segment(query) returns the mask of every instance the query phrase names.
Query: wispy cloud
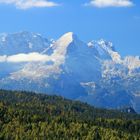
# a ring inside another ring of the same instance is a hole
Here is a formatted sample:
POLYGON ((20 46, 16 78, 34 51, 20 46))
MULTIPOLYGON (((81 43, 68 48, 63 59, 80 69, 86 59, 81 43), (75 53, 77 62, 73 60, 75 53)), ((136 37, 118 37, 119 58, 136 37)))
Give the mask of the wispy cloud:
POLYGON ((132 1, 130 0, 91 0, 90 2, 85 4, 87 6, 92 6, 100 8, 109 7, 130 7, 134 5, 132 1))
POLYGON ((51 1, 45 0, 0 0, 0 4, 12 4, 16 6, 16 8, 23 9, 27 9, 37 7, 41 7, 39 8, 44 7, 52 7, 60 5, 56 3, 51 1))

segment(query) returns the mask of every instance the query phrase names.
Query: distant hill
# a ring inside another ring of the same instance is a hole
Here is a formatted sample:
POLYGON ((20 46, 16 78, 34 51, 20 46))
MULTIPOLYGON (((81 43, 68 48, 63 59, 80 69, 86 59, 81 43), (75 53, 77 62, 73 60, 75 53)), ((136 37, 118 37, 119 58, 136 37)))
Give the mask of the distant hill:
POLYGON ((41 140, 78 140, 76 139, 83 140, 111 140, 109 139, 116 140, 135 140, 135 139, 139 140, 140 136, 140 115, 128 113, 124 113, 115 110, 111 110, 101 109, 95 108, 85 103, 82 103, 78 101, 74 101, 68 100, 58 96, 50 96, 42 94, 37 94, 29 92, 10 91, 0 90, 0 139, 9 140, 24 140, 24 139, 28 140, 32 139, 41 140))

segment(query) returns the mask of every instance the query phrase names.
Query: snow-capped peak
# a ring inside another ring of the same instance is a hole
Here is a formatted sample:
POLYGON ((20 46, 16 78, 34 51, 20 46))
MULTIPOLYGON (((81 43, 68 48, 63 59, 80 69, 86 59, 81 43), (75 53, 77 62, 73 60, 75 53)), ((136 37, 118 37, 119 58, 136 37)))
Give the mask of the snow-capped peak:
POLYGON ((119 62, 120 64, 121 60, 121 57, 119 53, 115 51, 115 49, 112 42, 109 42, 105 40, 101 39, 98 41, 92 41, 88 43, 88 46, 95 49, 98 53, 99 56, 98 57, 102 59, 110 59, 118 63, 119 62))
POLYGON ((40 52, 40 53, 44 51, 44 49, 48 48, 49 47, 51 43, 52 42, 45 38, 44 38, 40 35, 36 33, 29 32, 23 31, 17 33, 1 34, 0 35, 0 55, 14 55, 20 53, 27 53, 36 52, 40 52))
POLYGON ((67 33, 60 37, 61 38, 57 40, 54 44, 53 48, 55 49, 55 53, 62 55, 65 55, 67 51, 67 49, 71 43, 76 42, 74 41, 78 40, 77 36, 72 32, 69 32, 67 33))
POLYGON ((115 51, 115 49, 112 42, 107 41, 103 39, 101 39, 97 42, 100 46, 101 47, 108 51, 109 50, 115 51))
POLYGON ((69 32, 67 33, 60 37, 61 38, 56 41, 56 46, 59 46, 63 48, 69 45, 69 44, 73 42, 74 38, 74 36, 75 36, 73 32, 69 32))
POLYGON ((112 42, 107 41, 103 39, 99 39, 101 40, 95 41, 94 40, 88 43, 88 46, 91 47, 95 47, 95 48, 99 47, 107 51, 110 50, 115 51, 115 49, 112 42))

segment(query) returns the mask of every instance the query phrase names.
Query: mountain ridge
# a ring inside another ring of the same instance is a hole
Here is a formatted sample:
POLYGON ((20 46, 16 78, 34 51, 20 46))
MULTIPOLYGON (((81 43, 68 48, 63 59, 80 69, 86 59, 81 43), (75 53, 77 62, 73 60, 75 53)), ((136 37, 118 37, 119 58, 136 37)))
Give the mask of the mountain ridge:
POLYGON ((136 111, 140 112, 139 95, 140 97, 140 89, 139 85, 140 81, 140 57, 127 56, 123 58, 116 50, 113 44, 102 39, 98 41, 93 41, 86 43, 80 40, 73 32, 69 32, 60 37, 58 40, 50 40, 45 38, 40 35, 35 33, 25 32, 19 32, 19 33, 7 35, 5 34, 0 36, 0 50, 2 50, 5 46, 5 50, 0 52, 0 65, 4 66, 0 71, 0 88, 4 89, 17 90, 26 90, 45 93, 55 94, 63 96, 70 99, 79 100, 89 103, 98 107, 114 108, 118 108, 124 106, 128 106, 133 107, 136 111), (8 70, 9 64, 12 69, 8 70), (12 47, 12 50, 8 49, 12 47))

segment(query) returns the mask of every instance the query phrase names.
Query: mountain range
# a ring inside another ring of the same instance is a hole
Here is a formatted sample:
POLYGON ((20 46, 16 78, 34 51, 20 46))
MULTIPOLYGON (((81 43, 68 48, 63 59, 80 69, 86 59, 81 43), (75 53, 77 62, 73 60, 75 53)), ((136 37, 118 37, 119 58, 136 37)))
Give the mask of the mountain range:
POLYGON ((112 108, 133 107, 136 111, 140 113, 140 56, 130 56, 122 57, 116 50, 112 42, 109 42, 103 39, 97 41, 93 40, 86 43, 80 40, 74 33, 70 32, 65 34, 57 40, 52 39, 48 39, 36 33, 28 32, 27 31, 9 34, 4 33, 0 35, 0 89, 16 90, 20 90, 33 91, 39 93, 46 93, 59 95, 69 99, 78 100, 85 102, 98 107, 108 108, 112 108))

